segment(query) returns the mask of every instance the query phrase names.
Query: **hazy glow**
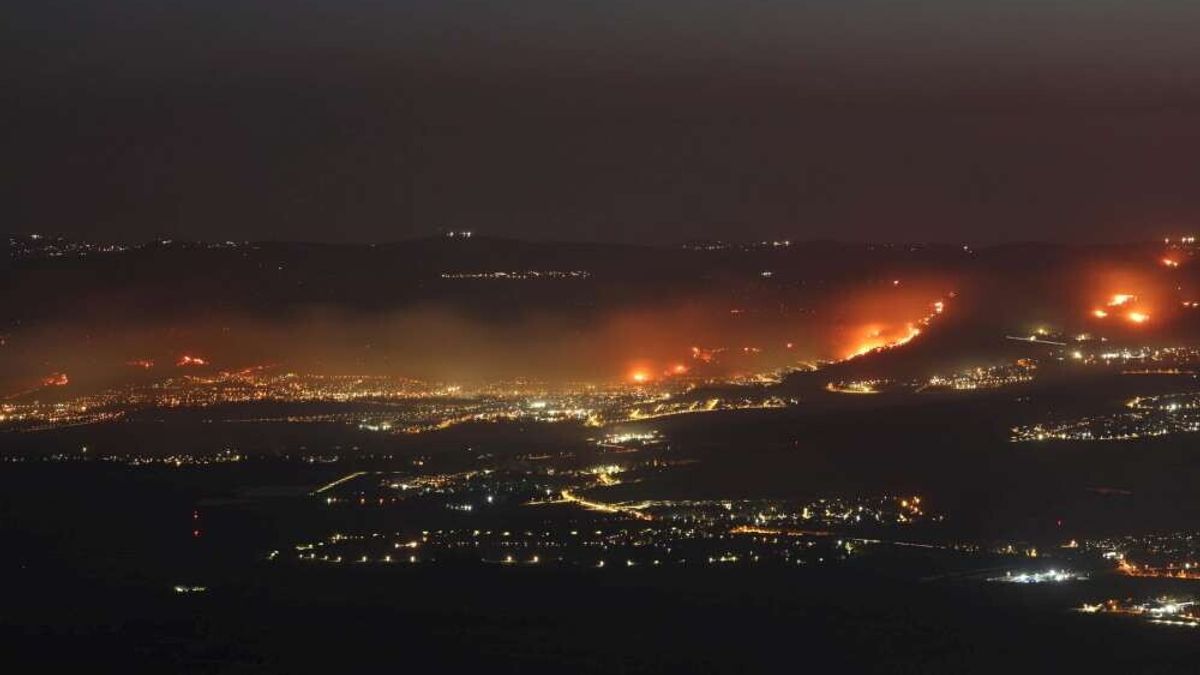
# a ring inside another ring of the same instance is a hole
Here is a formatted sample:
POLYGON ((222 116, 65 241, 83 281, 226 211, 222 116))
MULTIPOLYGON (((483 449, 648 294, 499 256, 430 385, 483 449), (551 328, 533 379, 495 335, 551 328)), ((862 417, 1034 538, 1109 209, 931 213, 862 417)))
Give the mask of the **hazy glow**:
POLYGON ((254 364, 271 364, 297 372, 331 375, 357 373, 410 377, 432 382, 468 385, 520 378, 556 384, 625 382, 639 385, 677 379, 698 382, 772 375, 907 342, 926 329, 927 318, 950 312, 948 277, 905 277, 901 287, 893 287, 890 274, 882 280, 776 297, 738 297, 746 311, 733 316, 725 289, 661 301, 650 300, 573 313, 550 308, 510 315, 480 317, 465 310, 426 307, 383 312, 323 308, 300 310, 278 318, 250 317, 236 313, 167 320, 115 322, 98 327, 73 321, 49 324, 24 332, 7 347, 10 357, 0 391, 27 391, 49 372, 71 372, 72 385, 87 388, 150 374, 165 365, 177 370, 200 371, 214 367, 232 371, 254 364), (85 335, 88 349, 78 349, 85 335))
POLYGON ((907 320, 890 323, 875 321, 862 324, 852 333, 853 339, 840 357, 844 359, 850 359, 874 352, 899 347, 910 342, 922 333, 923 328, 927 326, 936 318, 945 312, 946 306, 945 302, 939 299, 931 303, 923 302, 924 314, 915 320, 907 320))
MULTIPOLYGON (((1128 327, 1140 326, 1154 319, 1155 324, 1169 325, 1173 314, 1171 310, 1180 306, 1179 294, 1182 290, 1177 279, 1163 273, 1161 267, 1118 265, 1102 265, 1095 268, 1088 277, 1084 277, 1084 297, 1092 317, 1128 327)), ((1158 261, 1165 265, 1165 260, 1178 261, 1177 257, 1171 256, 1158 261)))
POLYGON ((912 323, 907 323, 901 328, 890 327, 886 329, 876 324, 871 324, 864 328, 864 334, 861 340, 844 355, 845 359, 854 358, 875 351, 900 346, 909 342, 920 334, 921 330, 912 323))

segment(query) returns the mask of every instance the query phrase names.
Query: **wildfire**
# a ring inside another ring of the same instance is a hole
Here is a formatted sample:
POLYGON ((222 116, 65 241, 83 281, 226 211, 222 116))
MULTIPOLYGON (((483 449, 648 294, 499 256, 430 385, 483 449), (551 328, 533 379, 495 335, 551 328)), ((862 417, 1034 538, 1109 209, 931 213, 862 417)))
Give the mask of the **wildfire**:
POLYGON ((922 333, 923 327, 929 326, 933 320, 945 311, 946 307, 944 300, 937 300, 929 305, 930 312, 916 321, 905 323, 901 329, 876 323, 865 325, 853 348, 847 352, 843 358, 848 360, 870 353, 900 347, 910 342, 922 333))
POLYGON ((148 359, 143 359, 141 360, 135 360, 127 361, 126 364, 127 366, 136 367, 144 369, 149 369, 155 366, 155 361, 148 359))
POLYGON ((180 367, 195 366, 203 366, 208 364, 207 360, 202 358, 188 355, 182 355, 175 364, 180 367))
POLYGON ((1173 279, 1175 273, 1168 273, 1164 268, 1190 269, 1193 264, 1190 246, 1184 249, 1160 251, 1148 260, 1138 265, 1131 264, 1098 266, 1089 273, 1080 288, 1082 303, 1081 309, 1090 313, 1094 320, 1100 320, 1129 329, 1145 330, 1156 325, 1170 325, 1181 301, 1192 292, 1183 279, 1173 279))
POLYGON ((906 324, 902 332, 897 335, 889 335, 881 328, 877 326, 872 326, 867 329, 865 337, 844 358, 849 359, 864 355, 873 352, 898 347, 908 343, 921 333, 921 329, 911 322, 906 324))
MULTIPOLYGON (((1137 310, 1132 310, 1127 312, 1122 316, 1131 323, 1138 324, 1146 323, 1151 318, 1148 312, 1137 310)), ((1095 318, 1103 319, 1109 316, 1108 312, 1102 309, 1093 309, 1092 314, 1095 318)))
POLYGON ((636 370, 630 374, 630 380, 635 383, 640 384, 646 383, 650 380, 650 376, 648 372, 643 370, 636 370))
POLYGON ((69 384, 69 378, 67 374, 63 373, 54 373, 49 376, 42 379, 42 385, 47 387, 54 386, 64 386, 69 384))
POLYGON ((1110 295, 1105 304, 1106 309, 1098 307, 1093 309, 1091 313, 1094 318, 1101 319, 1108 318, 1112 309, 1119 308, 1121 312, 1118 317, 1132 324, 1142 324, 1150 321, 1152 308, 1141 296, 1131 293, 1123 292, 1110 295))

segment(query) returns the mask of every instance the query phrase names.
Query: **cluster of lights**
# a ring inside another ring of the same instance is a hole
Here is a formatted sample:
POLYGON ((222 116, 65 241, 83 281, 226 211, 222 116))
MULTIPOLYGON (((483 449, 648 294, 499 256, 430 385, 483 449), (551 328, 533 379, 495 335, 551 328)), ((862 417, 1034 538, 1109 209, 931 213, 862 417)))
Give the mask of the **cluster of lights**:
POLYGON ((1148 416, 1142 413, 1130 413, 1082 418, 1061 422, 1013 427, 1010 440, 1014 442, 1047 441, 1127 441, 1160 437, 1176 434, 1200 432, 1200 416, 1169 413, 1156 416, 1148 416))
POLYGON ((1085 614, 1115 614, 1143 618, 1154 624, 1193 628, 1200 627, 1200 611, 1195 600, 1188 598, 1177 598, 1169 596, 1164 596, 1153 599, 1137 602, 1126 600, 1110 599, 1102 602, 1091 604, 1085 603, 1078 609, 1085 614))
POLYGON ((622 449, 627 445, 635 443, 643 445, 647 444, 656 443, 662 440, 661 434, 657 431, 652 430, 643 432, 630 431, 626 432, 616 432, 608 434, 597 441, 597 445, 604 447, 614 447, 622 449))
POLYGON ((1013 363, 996 366, 980 366, 966 369, 947 375, 934 375, 924 380, 916 380, 901 382, 880 378, 836 381, 827 383, 825 389, 830 392, 839 394, 868 395, 878 394, 890 390, 909 390, 917 393, 929 390, 947 389, 961 391, 998 388, 1033 381, 1037 363, 1030 359, 1021 359, 1013 363))
MULTIPOLYGON (((1015 427, 1011 431, 1011 440, 1017 442, 1056 440, 1077 441, 1124 441, 1200 432, 1200 394, 1185 392, 1172 394, 1136 396, 1126 402, 1126 411, 1095 415, 1015 427)), ((1087 364, 1162 364, 1152 369, 1122 370, 1127 374, 1188 374, 1194 371, 1179 369, 1179 365, 1195 362, 1200 355, 1200 351, 1192 348, 1169 348, 1155 349, 1146 348, 1093 355, 1076 352, 1076 359, 1087 364)))
MULTIPOLYGON (((427 564, 453 560, 510 565, 556 564, 604 567, 615 561, 621 566, 674 564, 752 564, 772 562, 800 565, 845 559, 868 545, 897 545, 939 548, 936 544, 881 539, 880 526, 905 526, 925 517, 921 497, 825 498, 799 502, 768 500, 663 501, 630 504, 603 502, 567 488, 559 495, 526 502, 508 500, 508 509, 566 503, 585 509, 591 516, 572 518, 567 526, 515 529, 493 521, 492 526, 426 528, 416 532, 335 533, 323 539, 295 545, 296 561, 324 563, 391 563, 405 559, 427 564), (870 527, 870 537, 852 535, 858 527, 870 527)), ((453 501, 484 491, 502 493, 515 487, 530 492, 544 491, 542 485, 503 472, 484 472, 440 476, 436 487, 420 490, 417 498, 443 500, 450 509, 462 503, 453 501)), ((346 476, 328 486, 329 504, 358 503, 365 488, 395 484, 362 472, 346 476)), ((598 478, 628 468, 606 465, 552 474, 569 481, 590 476, 592 487, 604 485, 598 478)), ((501 510, 496 515, 513 513, 501 510)))
POLYGON ((918 387, 917 392, 929 389, 949 389, 963 391, 982 389, 992 389, 1030 382, 1034 379, 1034 373, 1037 368, 1036 362, 1030 359, 1019 359, 1015 363, 996 366, 981 366, 962 370, 947 376, 935 375, 929 378, 926 383, 918 387))
POLYGON ((1175 374, 1183 372, 1180 368, 1191 366, 1200 366, 1200 348, 1179 346, 1156 347, 1148 346, 1109 349, 1102 351, 1093 351, 1075 350, 1070 353, 1072 358, 1085 364, 1107 366, 1115 365, 1127 368, 1133 366, 1142 366, 1149 369, 1122 371, 1137 374, 1150 373, 1175 374))
POLYGON ((1192 580, 1200 580, 1200 566, 1190 561, 1180 563, 1170 562, 1160 565, 1140 564, 1134 563, 1122 557, 1118 565, 1118 570, 1121 574, 1134 577, 1165 578, 1192 580))
POLYGON ((590 272, 582 270, 518 270, 514 271, 449 272, 442 273, 440 277, 444 279, 473 280, 513 280, 558 279, 586 279, 592 276, 590 272))
POLYGON ((879 378, 871 379, 830 382, 826 384, 825 389, 832 393, 859 395, 872 395, 881 393, 884 389, 892 384, 891 380, 879 378))
MULTIPOLYGON (((624 421, 642 421, 691 414, 735 410, 761 410, 785 408, 799 404, 797 399, 770 395, 739 396, 737 397, 717 397, 706 399, 684 400, 662 400, 647 404, 635 406, 626 411, 624 421)), ((612 421, 623 421, 619 418, 612 421)))
POLYGON ((1067 570, 1052 569, 1042 572, 1020 572, 1015 574, 1007 571, 1004 576, 992 578, 988 581, 1007 583, 1028 584, 1061 583, 1088 579, 1088 575, 1067 570))

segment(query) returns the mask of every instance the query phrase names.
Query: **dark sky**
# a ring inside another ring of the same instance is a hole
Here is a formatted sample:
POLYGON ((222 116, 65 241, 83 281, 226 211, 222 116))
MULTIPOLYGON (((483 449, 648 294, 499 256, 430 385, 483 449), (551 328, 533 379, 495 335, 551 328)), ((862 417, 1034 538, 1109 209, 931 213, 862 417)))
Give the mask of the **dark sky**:
POLYGON ((9 0, 0 11, 0 137, 4 154, 1 197, 8 231, 46 231, 102 239, 187 238, 393 240, 449 227, 531 238, 672 242, 683 239, 770 237, 992 242, 1019 239, 1129 240, 1192 229, 1200 220, 1200 5, 1196 0, 551 0, 462 2, 454 0, 9 0))

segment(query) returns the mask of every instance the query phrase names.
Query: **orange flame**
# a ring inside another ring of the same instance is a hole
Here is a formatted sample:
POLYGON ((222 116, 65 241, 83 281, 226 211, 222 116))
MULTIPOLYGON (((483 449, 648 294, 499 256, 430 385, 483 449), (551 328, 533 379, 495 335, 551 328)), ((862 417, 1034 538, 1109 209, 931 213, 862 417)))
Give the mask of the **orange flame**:
POLYGON ((69 378, 67 374, 63 373, 54 373, 42 380, 42 385, 47 387, 54 386, 64 386, 69 384, 69 378))

